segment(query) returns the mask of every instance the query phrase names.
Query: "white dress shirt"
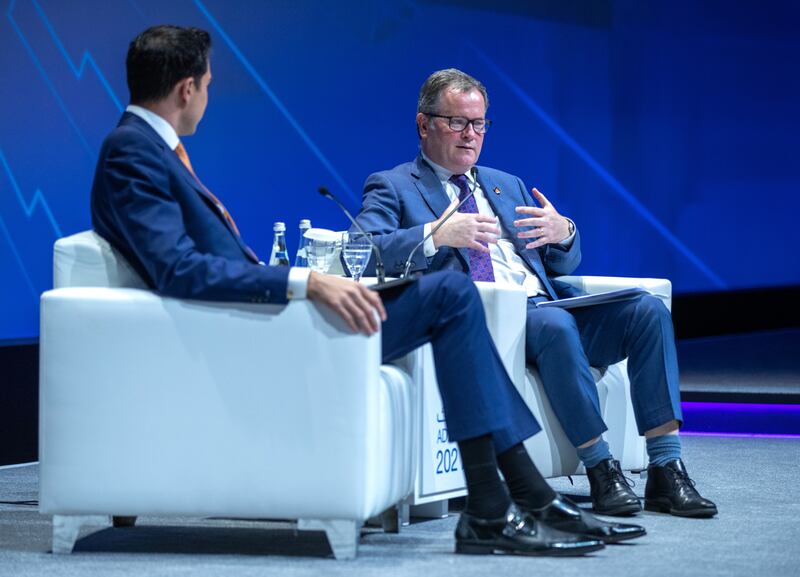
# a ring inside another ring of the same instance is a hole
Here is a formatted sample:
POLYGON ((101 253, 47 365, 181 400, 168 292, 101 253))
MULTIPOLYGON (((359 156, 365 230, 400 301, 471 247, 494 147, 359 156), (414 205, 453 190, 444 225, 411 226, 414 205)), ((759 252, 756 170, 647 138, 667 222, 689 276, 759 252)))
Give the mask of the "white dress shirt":
MULTIPOLYGON (((128 105, 125 111, 137 116, 146 122, 164 141, 170 149, 174 151, 180 142, 178 135, 174 128, 167 120, 155 113, 145 108, 135 105, 128 105)), ((289 272, 287 291, 287 297, 290 299, 304 299, 307 295, 307 286, 310 273, 310 269, 292 267, 289 272)))
MULTIPOLYGON (((538 276, 531 270, 516 250, 511 239, 513 232, 507 230, 498 222, 500 235, 496 244, 489 243, 489 247, 495 280, 499 284, 519 286, 525 288, 528 296, 547 295, 547 292, 538 276)), ((457 185, 450 181, 453 173, 431 161, 423 152, 423 157, 429 164, 440 181, 451 202, 458 198, 460 191, 457 185)), ((497 217, 486 197, 485 192, 475 179, 470 171, 465 174, 470 188, 475 190, 474 196, 479 214, 492 217, 497 217)), ((438 252, 432 237, 427 239, 423 247, 425 257, 432 257, 438 252)), ((567 248, 571 245, 574 238, 575 232, 559 244, 567 248)), ((431 223, 427 223, 423 230, 424 237, 429 234, 432 227, 431 223)))

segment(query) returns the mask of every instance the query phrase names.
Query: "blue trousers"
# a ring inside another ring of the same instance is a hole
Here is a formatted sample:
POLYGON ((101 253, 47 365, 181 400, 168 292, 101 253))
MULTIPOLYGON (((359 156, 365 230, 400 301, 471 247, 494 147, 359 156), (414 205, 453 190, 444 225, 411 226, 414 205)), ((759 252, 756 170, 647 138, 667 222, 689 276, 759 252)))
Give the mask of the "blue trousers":
POLYGON ((443 403, 449 438, 455 442, 491 433, 496 453, 501 453, 538 432, 540 427, 507 374, 486 326, 484 309, 476 288, 469 277, 460 272, 442 271, 423 276, 398 295, 383 299, 388 317, 382 327, 383 360, 387 362, 400 357, 428 342, 432 345, 438 384, 443 403))
POLYGON ((608 366, 627 357, 633 406, 639 434, 673 420, 682 420, 677 359, 671 315, 659 299, 649 294, 635 299, 566 310, 555 308, 537 308, 535 303, 546 299, 537 297, 528 301, 526 332, 526 361, 538 368, 549 402, 569 439, 576 447, 602 434, 608 428, 602 419, 596 385, 588 367, 608 366))

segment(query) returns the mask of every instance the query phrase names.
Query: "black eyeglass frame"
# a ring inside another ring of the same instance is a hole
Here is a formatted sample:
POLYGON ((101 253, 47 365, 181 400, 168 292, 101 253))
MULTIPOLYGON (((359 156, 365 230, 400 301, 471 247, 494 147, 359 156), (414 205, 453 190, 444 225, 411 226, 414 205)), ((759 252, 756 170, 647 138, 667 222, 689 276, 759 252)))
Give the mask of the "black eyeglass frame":
POLYGON ((425 115, 431 117, 447 119, 448 121, 448 127, 454 132, 462 132, 467 129, 468 126, 472 125, 473 131, 477 134, 485 134, 488 130, 492 123, 492 121, 486 118, 477 118, 471 119, 461 116, 449 116, 426 112, 425 115), (457 119, 465 121, 463 128, 459 129, 453 126, 453 121, 457 119), (484 122, 482 130, 478 129, 475 124, 476 121, 482 121, 484 122))

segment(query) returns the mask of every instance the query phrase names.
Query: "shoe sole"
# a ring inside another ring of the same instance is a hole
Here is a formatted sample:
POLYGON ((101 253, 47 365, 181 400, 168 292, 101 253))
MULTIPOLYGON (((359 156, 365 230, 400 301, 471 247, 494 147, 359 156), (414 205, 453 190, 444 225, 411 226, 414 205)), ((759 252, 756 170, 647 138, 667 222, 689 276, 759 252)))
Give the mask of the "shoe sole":
POLYGON ((458 554, 477 555, 508 554, 530 556, 581 556, 604 548, 604 544, 600 543, 596 545, 570 549, 547 549, 532 551, 523 551, 512 549, 506 549, 492 545, 476 543, 471 543, 457 542, 454 552, 458 554))
POLYGON ((712 510, 706 509, 677 510, 672 508, 671 504, 655 502, 646 502, 644 507, 647 511, 671 514, 670 515, 688 518, 710 518, 718 514, 716 507, 712 510))
POLYGON ((612 509, 600 509, 593 507, 594 512, 601 515, 614 516, 632 516, 642 511, 642 507, 638 503, 623 506, 612 509))
POLYGON ((619 536, 613 536, 604 538, 596 537, 607 544, 613 544, 645 536, 647 534, 645 529, 638 533, 619 536))

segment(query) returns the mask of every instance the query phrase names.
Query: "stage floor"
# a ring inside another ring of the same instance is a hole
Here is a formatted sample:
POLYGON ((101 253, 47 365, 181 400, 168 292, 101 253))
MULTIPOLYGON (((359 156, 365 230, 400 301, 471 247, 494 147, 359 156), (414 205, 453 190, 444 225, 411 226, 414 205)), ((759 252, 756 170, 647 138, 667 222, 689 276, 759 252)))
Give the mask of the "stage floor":
POLYGON ((774 403, 800 403, 800 329, 788 329, 779 331, 773 331, 681 340, 677 342, 682 398, 686 401, 712 401, 774 403))
MULTIPOLYGON (((453 552, 453 532, 458 514, 440 520, 415 522, 397 534, 386 534, 376 528, 363 530, 356 561, 335 562, 322 533, 295 532, 290 523, 145 517, 132 529, 106 529, 83 536, 70 556, 50 555, 51 518, 40 515, 34 505, 0 505, 0 575, 16 577, 66 575, 71 577, 94 576, 242 576, 371 575, 457 577, 477 575, 554 575, 572 577, 684 575, 729 576, 753 575, 794 576, 800 574, 800 489, 797 479, 797 464, 800 460, 800 439, 697 437, 684 437, 684 455, 687 466, 703 494, 717 502, 720 516, 709 520, 690 520, 646 512, 634 519, 646 527, 648 535, 629 544, 612 546, 585 559, 456 556, 453 552)), ((38 466, 0 469, 0 501, 37 500, 38 466)), ((584 500, 589 488, 585 477, 576 477, 574 487, 564 478, 550 480, 557 490, 584 500)), ((635 491, 642 496, 645 482, 637 477, 635 491)))

